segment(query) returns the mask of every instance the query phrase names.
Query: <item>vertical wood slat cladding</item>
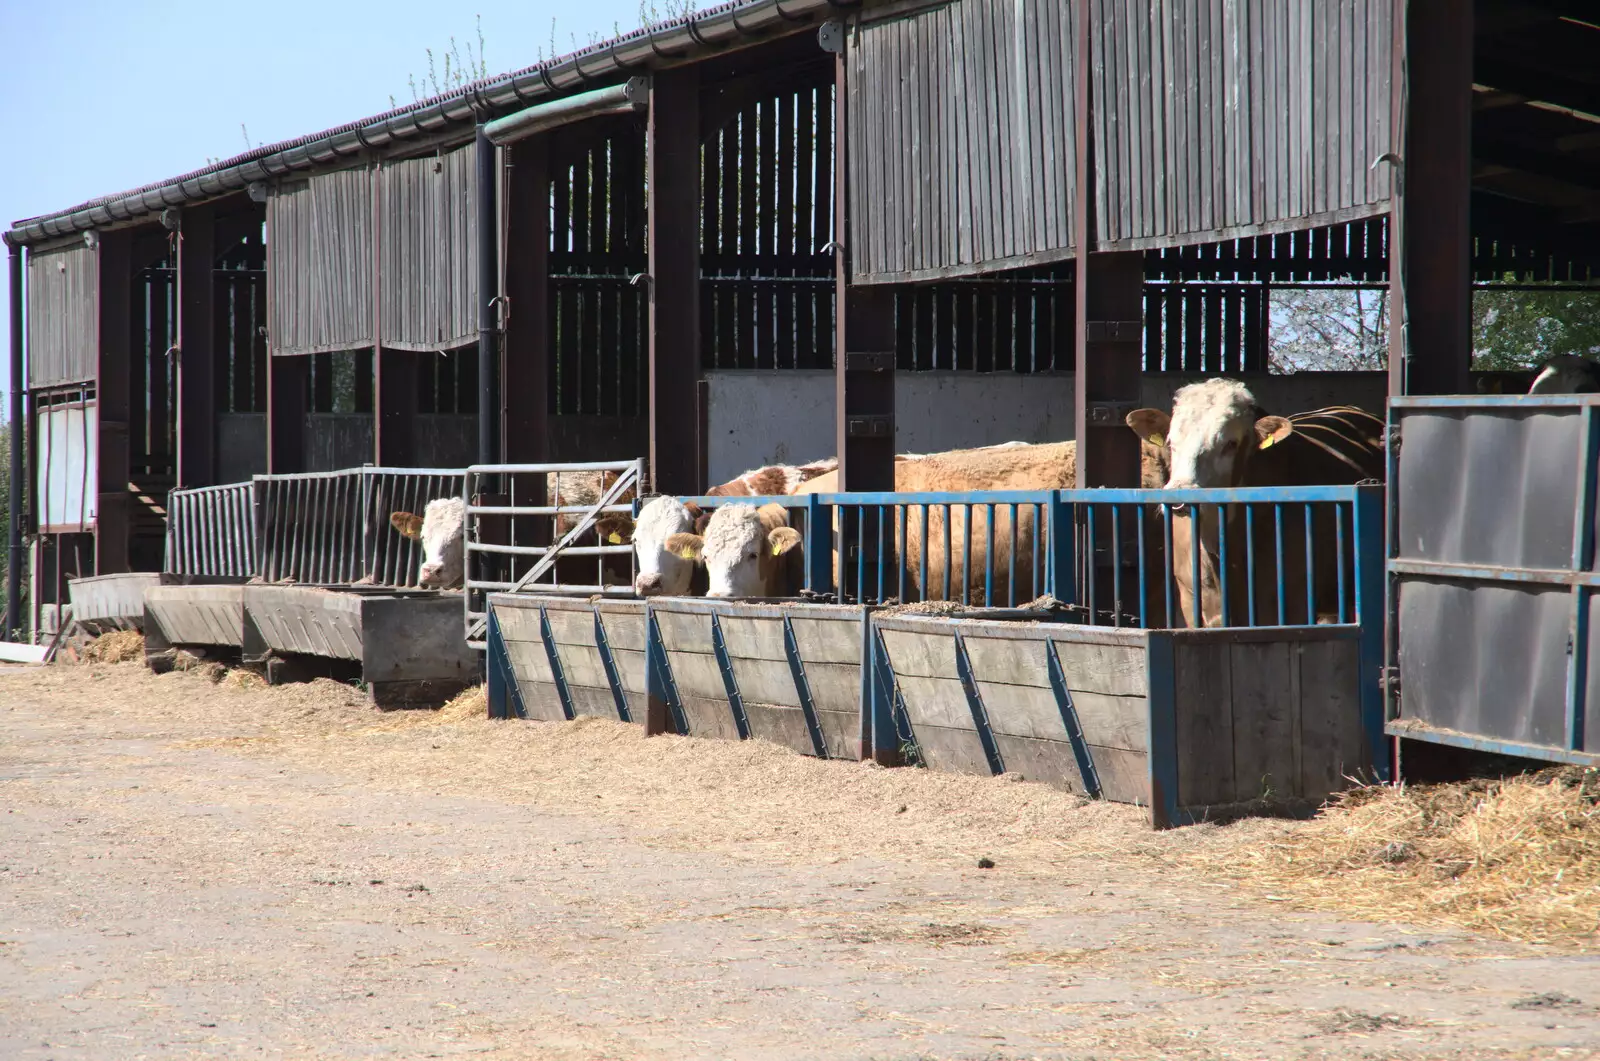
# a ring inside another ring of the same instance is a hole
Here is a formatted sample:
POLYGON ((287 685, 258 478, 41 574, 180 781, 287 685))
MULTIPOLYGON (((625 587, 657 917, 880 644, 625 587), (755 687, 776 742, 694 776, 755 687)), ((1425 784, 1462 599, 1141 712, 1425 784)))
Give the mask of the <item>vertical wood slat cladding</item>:
POLYGON ((1074 177, 1071 132, 1075 96, 1073 6, 1053 0, 966 0, 897 18, 863 22, 850 47, 850 190, 854 207, 849 235, 854 282, 865 283, 923 280, 1061 260, 1072 254, 1074 177))
POLYGON ((1098 245, 1103 249, 1167 246, 1213 241, 1258 225, 1302 229, 1376 215, 1389 209, 1391 169, 1370 164, 1390 148, 1390 42, 1393 0, 1344 0, 1315 4, 1254 0, 1092 0, 1096 61, 1093 73, 1096 150, 1101 172, 1097 196, 1098 245))
POLYGON ((26 299, 28 354, 27 363, 28 387, 36 388, 95 380, 98 354, 98 273, 96 251, 79 241, 63 248, 28 254, 26 299))
POLYGON ((474 223, 476 205, 475 148, 470 145, 444 154, 386 164, 381 171, 378 184, 380 226, 377 235, 380 266, 381 341, 385 347, 414 351, 445 351, 477 342, 477 242, 474 223))

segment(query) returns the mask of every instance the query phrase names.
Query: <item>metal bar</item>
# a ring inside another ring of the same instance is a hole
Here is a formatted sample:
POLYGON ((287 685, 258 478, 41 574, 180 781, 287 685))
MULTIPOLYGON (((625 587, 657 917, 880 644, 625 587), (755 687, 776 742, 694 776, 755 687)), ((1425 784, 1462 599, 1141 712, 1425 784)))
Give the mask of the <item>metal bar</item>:
POLYGON ((1313 540, 1314 523, 1312 504, 1303 505, 1305 525, 1305 549, 1307 606, 1306 625, 1316 625, 1315 572, 1315 552, 1313 540))
POLYGON ((1345 526, 1345 505, 1335 505, 1336 537, 1338 588, 1337 606, 1338 610, 1338 621, 1345 624, 1350 618, 1347 612, 1346 569, 1345 544, 1346 537, 1345 526))
POLYGON ((1382 559, 1385 548, 1385 486, 1359 487, 1353 507, 1353 527, 1355 551, 1355 619, 1360 628, 1358 683, 1363 729, 1367 737, 1372 769, 1380 780, 1389 781, 1392 773, 1384 742, 1384 694, 1379 681, 1384 659, 1385 580, 1382 559))
POLYGON ((9 356, 10 380, 9 411, 10 473, 8 507, 8 560, 5 608, 5 629, 0 631, 0 638, 11 640, 24 625, 21 621, 21 599, 22 573, 25 565, 23 531, 26 518, 24 510, 24 487, 27 476, 25 465, 26 443, 24 429, 23 395, 25 390, 24 361, 23 251, 21 246, 11 245, 9 249, 9 356))
POLYGON ((928 533, 929 529, 929 519, 930 505, 923 504, 917 506, 920 513, 921 544, 920 557, 919 597, 923 600, 931 599, 928 582, 928 561, 931 545, 928 533))
POLYGON ((486 137, 496 145, 510 144, 544 131, 595 117, 641 112, 648 104, 649 78, 632 77, 622 84, 578 94, 527 108, 487 123, 483 127, 486 137))
POLYGON ((1121 507, 1113 504, 1110 508, 1112 525, 1112 623, 1112 627, 1120 627, 1122 614, 1122 593, 1120 519, 1121 507))
POLYGON ((1577 751, 1551 746, 1483 737, 1452 730, 1437 729, 1414 720, 1398 718, 1386 727, 1385 732, 1395 737, 1509 756, 1600 768, 1600 754, 1577 751))
POLYGON ((1009 514, 1010 542, 1008 576, 1008 586, 1007 607, 1016 607, 1016 564, 1018 548, 1018 507, 1015 503, 1008 507, 1009 514))
POLYGON ((1136 508, 1139 606, 1139 628, 1148 628, 1148 577, 1146 549, 1146 508, 1141 505, 1136 508))
POLYGON ((632 722, 626 695, 610 646, 602 614, 597 606, 594 611, 596 643, 613 697, 619 719, 624 722, 632 722))
POLYGON ((1277 607, 1275 625, 1286 625, 1288 620, 1286 602, 1286 585, 1284 565, 1285 552, 1282 504, 1274 504, 1275 560, 1274 578, 1277 591, 1277 607))
POLYGON ((1055 641, 1046 639, 1045 652, 1050 684, 1076 760, 1085 795, 1093 800, 1101 797, 1102 788, 1090 748, 1086 740, 1059 658, 1059 651, 1055 641))
POLYGON ((795 685, 796 691, 815 753, 820 758, 828 758, 826 745, 814 704, 790 617, 785 614, 783 621, 785 650, 795 685))
MULTIPOLYGON (((993 589, 995 543, 994 536, 994 504, 985 504, 985 534, 984 538, 985 566, 984 601, 985 608, 994 606, 993 589)), ((969 508, 969 519, 971 513, 969 508)))
POLYGON ((962 635, 952 628, 951 635, 953 639, 958 675, 969 706, 975 729, 982 745, 992 773, 998 775, 1005 772, 1005 766, 995 742, 981 695, 971 671, 971 667, 962 635))
POLYGON ((971 551, 972 506, 969 504, 962 507, 963 519, 962 564, 962 584, 961 597, 963 604, 970 605, 970 595, 972 579, 971 565, 972 549, 971 551))
POLYGON ((1395 574, 1413 575, 1436 579, 1484 582, 1497 582, 1531 584, 1559 587, 1583 586, 1591 588, 1600 586, 1600 572, 1574 572, 1565 570, 1500 567, 1402 559, 1389 560, 1388 569, 1395 574))
MULTIPOLYGON (((1581 751, 1586 743, 1585 727, 1589 658, 1589 591, 1581 584, 1572 587, 1572 609, 1570 621, 1570 642, 1567 671, 1565 741, 1568 750, 1581 751)), ((1574 528, 1571 563, 1574 572, 1589 571, 1594 565, 1594 523, 1596 503, 1596 468, 1600 461, 1600 431, 1596 431, 1597 408, 1589 404, 1582 411, 1582 449, 1578 468, 1577 509, 1574 528)))
POLYGON ((555 693, 562 702, 562 713, 572 720, 579 716, 573 713, 573 697, 566 687, 566 674, 562 670, 562 656, 555 646, 555 632, 550 629, 550 617, 543 608, 539 608, 539 638, 544 644, 544 651, 550 660, 550 676, 555 678, 555 693))
POLYGON ((1227 543, 1227 514, 1223 506, 1219 505, 1215 509, 1218 524, 1219 546, 1219 583, 1221 615, 1222 626, 1233 626, 1229 586, 1230 580, 1228 576, 1230 572, 1227 543))

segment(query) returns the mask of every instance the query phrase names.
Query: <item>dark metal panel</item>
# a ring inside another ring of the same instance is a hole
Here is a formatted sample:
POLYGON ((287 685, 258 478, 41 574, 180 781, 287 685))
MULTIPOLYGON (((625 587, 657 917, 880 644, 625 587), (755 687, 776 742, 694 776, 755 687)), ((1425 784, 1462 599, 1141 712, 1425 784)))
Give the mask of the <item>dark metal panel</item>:
POLYGON ((864 21, 849 43, 849 187, 858 204, 849 231, 853 280, 863 284, 937 278, 1060 260, 1071 255, 1073 177, 1071 153, 1060 149, 1071 139, 1074 51, 1070 6, 1050 0, 965 0, 904 16, 864 21))
POLYGON ((300 355, 370 347, 373 337, 373 193, 371 173, 364 168, 312 177, 302 184, 281 187, 268 203, 269 230, 268 266, 271 286, 269 336, 272 355, 300 355))
POLYGON ((34 389, 63 383, 84 382, 95 380, 98 344, 96 307, 97 289, 96 250, 77 241, 64 248, 40 252, 29 251, 27 263, 27 358, 28 386, 34 389))

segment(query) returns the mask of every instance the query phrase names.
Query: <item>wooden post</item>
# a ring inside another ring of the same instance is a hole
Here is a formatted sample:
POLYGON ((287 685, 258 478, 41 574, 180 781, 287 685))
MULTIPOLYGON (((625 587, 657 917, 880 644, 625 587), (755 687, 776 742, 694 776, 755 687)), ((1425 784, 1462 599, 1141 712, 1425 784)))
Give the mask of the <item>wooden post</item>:
MULTIPOLYGON (((844 491, 893 491, 895 439, 895 344, 893 289, 885 286, 860 287, 850 283, 851 206, 849 188, 847 77, 847 53, 842 51, 835 56, 835 280, 836 302, 835 356, 836 392, 836 449, 839 459, 839 490, 844 491)), ((863 540, 877 538, 863 527, 863 540)))
POLYGON ((502 451, 508 463, 538 463, 548 460, 551 363, 549 297, 549 245, 550 241, 548 137, 536 135, 504 149, 508 162, 504 220, 508 230, 505 276, 507 307, 503 340, 502 451))
POLYGON ((191 205, 182 212, 178 250, 179 357, 177 369, 177 424, 176 485, 181 488, 211 485, 215 482, 216 416, 216 363, 220 354, 215 344, 215 301, 213 280, 215 265, 215 210, 210 204, 191 205))
POLYGON ((647 143, 649 286, 649 461, 653 490, 688 495, 699 491, 696 395, 700 356, 699 307, 700 165, 698 68, 689 65, 657 72, 652 81, 647 143))
POLYGON ((282 474, 306 471, 305 436, 310 359, 306 356, 285 356, 272 354, 269 350, 267 410, 268 432, 268 474, 282 474))
POLYGON ((1097 226, 1094 214, 1094 179, 1090 4, 1078 6, 1075 235, 1076 261, 1075 294, 1075 437, 1077 441, 1077 488, 1140 486, 1138 439, 1125 424, 1125 415, 1139 405, 1143 338, 1143 256, 1140 251, 1096 253, 1097 226))
POLYGON ((129 440, 130 378, 133 332, 130 314, 133 278, 131 230, 100 233, 97 252, 98 296, 98 345, 96 383, 98 424, 95 547, 94 573, 108 574, 128 571, 131 533, 130 462, 129 440))
POLYGON ((1474 20, 1471 6, 1443 0, 1410 0, 1395 5, 1392 126, 1401 162, 1390 170, 1394 180, 1391 214, 1390 265, 1391 288, 1390 391, 1393 395, 1467 393, 1471 355, 1470 190, 1474 20))

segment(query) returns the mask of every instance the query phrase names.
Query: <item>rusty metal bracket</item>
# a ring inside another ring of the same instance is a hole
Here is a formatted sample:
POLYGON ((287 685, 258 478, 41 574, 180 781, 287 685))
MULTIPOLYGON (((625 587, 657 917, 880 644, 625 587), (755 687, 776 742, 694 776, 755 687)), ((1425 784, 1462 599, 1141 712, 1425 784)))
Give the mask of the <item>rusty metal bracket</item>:
POLYGON ((891 352, 846 352, 845 357, 845 365, 846 371, 857 372, 882 372, 893 371, 895 364, 895 354, 891 352))
POLYGON ((895 429, 893 415, 875 414, 871 415, 851 415, 846 417, 846 432, 849 437, 893 438, 895 429))
POLYGON ((1125 343, 1142 342, 1145 323, 1141 320, 1107 321, 1097 321, 1091 320, 1086 323, 1086 338, 1088 342, 1101 343, 1125 343))
POLYGON ((1125 427, 1127 415, 1137 408, 1137 403, 1128 401, 1088 402, 1088 422, 1090 426, 1105 427, 1125 427))

